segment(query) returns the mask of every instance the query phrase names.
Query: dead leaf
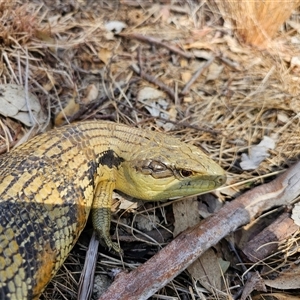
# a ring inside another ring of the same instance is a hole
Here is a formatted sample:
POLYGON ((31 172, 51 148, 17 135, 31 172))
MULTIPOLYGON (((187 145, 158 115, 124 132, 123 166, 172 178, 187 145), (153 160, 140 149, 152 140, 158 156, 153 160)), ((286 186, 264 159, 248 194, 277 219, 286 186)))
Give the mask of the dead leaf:
POLYGON ((230 263, 223 260, 217 256, 213 249, 208 249, 204 254, 199 257, 196 261, 187 268, 188 271, 204 288, 213 293, 217 293, 218 291, 222 290, 223 282, 223 275, 226 271, 230 265, 230 263))
POLYGON ((136 224, 138 229, 144 232, 147 232, 157 228, 157 224, 159 224, 159 219, 156 215, 150 214, 146 215, 137 215, 134 220, 136 224))
POLYGON ((37 38, 38 38, 47 45, 50 50, 54 53, 56 53, 57 49, 56 39, 55 39, 51 36, 51 32, 47 30, 48 31, 42 30, 37 30, 36 32, 37 38))
POLYGON ((296 289, 300 288, 300 265, 295 263, 294 263, 290 265, 290 268, 286 269, 280 273, 278 277, 277 278, 273 280, 269 280, 267 279, 264 281, 267 286, 272 287, 278 289, 296 289))
POLYGON ((175 237, 180 233, 189 227, 191 227, 200 222, 200 216, 198 210, 198 204, 197 197, 194 197, 188 200, 178 201, 174 202, 173 205, 174 223, 174 227, 173 236, 175 237))
POLYGON ((211 193, 206 193, 208 194, 201 195, 201 200, 198 205, 198 207, 199 215, 203 218, 209 217, 212 214, 218 211, 222 208, 223 204, 221 200, 220 201, 221 197, 220 198, 211 193))
POLYGON ((181 74, 181 78, 183 82, 183 83, 187 83, 191 78, 192 76, 191 72, 187 71, 186 72, 182 72, 181 74))
POLYGON ((214 80, 218 79, 218 78, 222 72, 224 68, 222 65, 219 65, 215 63, 213 63, 209 66, 208 71, 206 76, 206 80, 208 81, 210 80, 214 80))
POLYGON ((224 42, 225 40, 230 50, 235 53, 244 54, 249 54, 249 50, 245 47, 242 47, 235 38, 232 37, 228 35, 224 36, 224 42))
POLYGON ((189 63, 187 59, 183 58, 181 58, 179 62, 181 67, 184 68, 184 67, 188 67, 189 65, 189 63))
POLYGON ((183 100, 184 103, 191 103, 193 100, 193 98, 191 97, 184 97, 183 100))
MULTIPOLYGON (((165 100, 166 98, 165 93, 157 89, 150 87, 144 87, 138 92, 137 99, 139 101, 145 105, 145 109, 154 117, 159 117, 165 120, 172 120, 172 121, 176 120, 177 110, 171 107, 168 112, 169 103, 165 100)), ((158 126, 162 127, 166 132, 174 128, 174 123, 160 121, 159 119, 154 120, 158 126)))
POLYGON ((185 49, 187 50, 192 49, 205 49, 210 50, 209 52, 213 51, 214 50, 212 46, 205 42, 201 42, 197 41, 196 42, 189 44, 185 45, 184 48, 185 49))
POLYGON ((299 34, 300 32, 300 26, 299 22, 298 22, 291 20, 287 20, 286 23, 292 27, 294 29, 298 31, 299 34))
POLYGON ((118 21, 110 21, 105 24, 105 29, 110 32, 117 33, 117 34, 121 32, 121 31, 127 27, 127 26, 124 22, 118 21))
POLYGON ((77 112, 78 112, 80 107, 78 103, 75 102, 75 97, 71 98, 66 107, 59 113, 58 114, 55 119, 55 125, 58 126, 62 125, 66 120, 66 118, 67 118, 73 115, 77 112))
POLYGON ((291 217, 296 225, 300 226, 300 203, 298 202, 297 204, 296 202, 292 210, 292 215, 291 217))
POLYGON ((25 125, 31 127, 37 124, 40 126, 45 126, 48 118, 44 113, 41 107, 39 100, 30 92, 26 93, 24 87, 18 85, 12 84, 0 84, 0 114, 6 117, 10 117, 14 119, 19 121, 25 125))
POLYGON ((285 293, 265 293, 264 295, 263 293, 263 298, 261 294, 257 295, 256 295, 251 299, 256 300, 299 300, 300 298, 299 296, 295 296, 285 293))
POLYGON ((128 200, 123 197, 119 196, 119 201, 120 199, 119 205, 119 209, 125 210, 128 211, 136 211, 137 207, 137 202, 135 202, 128 200))
POLYGON ((249 157, 246 153, 242 153, 240 167, 244 170, 251 170, 256 169, 263 160, 270 156, 269 152, 268 154, 269 149, 274 149, 276 145, 276 143, 275 139, 270 137, 264 136, 262 141, 257 145, 252 146, 249 150, 249 157))
POLYGON ((98 88, 93 84, 90 84, 86 89, 86 95, 81 101, 82 103, 87 104, 97 99, 99 92, 98 88))
POLYGON ((193 53, 195 57, 207 60, 210 60, 213 56, 212 52, 203 50, 193 50, 193 53))
POLYGON ((108 64, 112 56, 112 54, 111 50, 105 48, 101 48, 98 53, 98 58, 106 65, 108 64))
POLYGON ((156 100, 160 98, 164 99, 166 97, 165 93, 157 89, 150 87, 145 87, 141 89, 140 89, 137 95, 137 100, 143 103, 147 103, 147 101, 152 100, 156 100))

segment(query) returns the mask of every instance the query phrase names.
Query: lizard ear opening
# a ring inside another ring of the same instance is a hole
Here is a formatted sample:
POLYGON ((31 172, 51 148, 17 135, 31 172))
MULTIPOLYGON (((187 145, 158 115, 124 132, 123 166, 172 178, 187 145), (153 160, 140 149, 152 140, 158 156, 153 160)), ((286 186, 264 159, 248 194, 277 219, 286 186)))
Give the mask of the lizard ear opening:
POLYGON ((156 160, 143 160, 136 164, 136 171, 139 172, 144 175, 149 175, 156 179, 163 178, 167 178, 175 175, 174 174, 173 172, 168 166, 161 162, 156 160))

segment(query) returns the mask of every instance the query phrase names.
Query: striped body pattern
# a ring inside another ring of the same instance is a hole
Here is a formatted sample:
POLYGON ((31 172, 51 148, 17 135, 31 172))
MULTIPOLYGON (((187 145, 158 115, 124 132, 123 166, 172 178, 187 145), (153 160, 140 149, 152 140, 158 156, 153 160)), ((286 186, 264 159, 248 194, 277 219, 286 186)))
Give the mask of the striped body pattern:
POLYGON ((116 189, 132 196, 146 200, 163 200, 175 195, 180 196, 194 194, 215 188, 224 182, 225 178, 223 170, 198 149, 163 134, 142 130, 110 122, 89 121, 60 128, 41 134, 10 152, 0 157, 0 299, 38 299, 43 290, 62 264, 77 240, 86 223, 91 208, 106 209, 104 216, 111 209, 109 200, 102 200, 104 192, 109 195, 116 189), (168 171, 171 167, 179 171, 186 167, 191 170, 187 177, 192 176, 188 182, 188 178, 175 178, 178 190, 171 186, 171 178, 164 182, 162 187, 157 183, 159 179, 153 173, 157 171, 162 172, 156 165, 164 160, 168 171))

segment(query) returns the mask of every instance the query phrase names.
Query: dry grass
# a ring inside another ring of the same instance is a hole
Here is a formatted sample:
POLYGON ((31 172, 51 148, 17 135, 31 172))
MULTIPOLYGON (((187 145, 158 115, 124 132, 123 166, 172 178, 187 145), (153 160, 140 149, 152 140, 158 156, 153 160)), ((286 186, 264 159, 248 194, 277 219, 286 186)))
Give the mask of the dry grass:
MULTIPOLYGON (((53 119, 72 98, 80 105, 80 111, 69 120, 98 119, 107 119, 148 128, 164 129, 146 109, 144 104, 139 101, 138 92, 145 87, 156 85, 140 78, 132 69, 133 65, 139 65, 144 73, 150 75, 174 91, 175 99, 165 96, 168 105, 166 111, 175 125, 172 129, 173 134, 184 140, 205 148, 228 172, 231 184, 247 181, 253 184, 260 184, 275 172, 282 170, 298 159, 300 150, 300 106, 299 102, 300 88, 300 65, 293 63, 300 54, 300 10, 295 10, 287 23, 277 32, 278 26, 273 25, 268 37, 275 37, 265 50, 258 50, 239 43, 231 27, 225 26, 221 14, 212 2, 172 1, 170 5, 146 0, 141 7, 136 1, 95 1, 86 2, 67 1, 40 1, 4 1, 0 2, 0 42, 3 49, 0 62, 1 82, 22 84, 27 80, 30 91, 37 95, 46 111, 50 111, 53 119), (276 137, 276 147, 256 171, 242 171, 239 165, 241 154, 247 151, 250 146, 259 142, 265 135, 276 137), (194 56, 190 59, 174 53, 163 46, 152 46, 134 39, 117 37, 107 31, 104 24, 112 20, 123 21, 127 26, 126 33, 141 34, 154 37, 169 45, 175 46, 194 56), (181 97, 180 92, 190 77, 213 55, 213 62, 193 83, 188 94, 181 97), (90 101, 85 100, 91 86, 97 87, 98 95, 90 101)), ((75 299, 78 280, 88 242, 83 236, 64 266, 44 295, 44 299, 75 299)), ((133 267, 129 263, 138 264, 155 252, 159 247, 142 245, 145 256, 139 259, 130 257, 125 263, 101 253, 97 274, 107 274, 115 267, 133 267)), ((159 292, 163 295, 184 295, 192 300, 190 287, 198 288, 196 284, 187 274, 182 274, 164 290, 159 292)), ((258 26, 250 17, 250 23, 251 43, 261 43, 261 34, 269 24, 258 26)), ((2 127, 9 128, 14 141, 19 138, 20 130, 14 128, 10 120, 2 119, 2 127)), ((171 207, 166 205, 158 215, 171 214, 171 207)), ((239 28, 244 39, 249 41, 244 28, 239 28)), ((242 183, 235 191, 241 193, 246 186, 242 183)), ((233 281, 240 283, 235 271, 228 274, 235 277, 233 281)), ((164 123, 169 121, 164 114, 160 121, 164 123)), ((136 255, 136 251, 127 249, 131 255, 136 255)), ((244 15, 237 15, 236 19, 243 20, 244 15)), ((223 194, 224 199, 230 199, 231 195, 223 194)), ((216 299, 212 293, 206 299, 216 299)), ((154 209, 147 206, 145 211, 154 209)), ((231 284, 228 276, 228 289, 231 284)))

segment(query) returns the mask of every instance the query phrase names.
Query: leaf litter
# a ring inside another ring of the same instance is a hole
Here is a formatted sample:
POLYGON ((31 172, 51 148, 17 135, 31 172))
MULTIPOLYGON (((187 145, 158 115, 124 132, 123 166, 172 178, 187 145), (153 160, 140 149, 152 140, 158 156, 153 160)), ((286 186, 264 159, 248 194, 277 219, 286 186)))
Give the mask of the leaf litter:
MULTIPOLYGON (((45 117, 50 114, 57 126, 73 121, 92 119, 111 120, 161 131, 170 131, 181 139, 199 146, 226 170, 229 178, 226 188, 221 189, 210 195, 224 202, 252 187, 269 181, 278 173, 299 159, 300 75, 299 61, 300 45, 299 37, 300 11, 295 9, 290 18, 280 29, 269 47, 263 49, 248 46, 240 42, 234 33, 234 28, 212 2, 180 1, 145 1, 142 6, 136 1, 87 2, 83 1, 43 1, 0 1, 1 44, 3 49, 0 62, 1 84, 15 84, 28 87, 26 91, 38 98, 45 117), (276 146, 261 154, 265 158, 247 171, 241 169, 242 158, 266 137, 276 137, 276 146), (150 98, 141 100, 139 96, 146 89, 162 93, 158 100, 150 98)), ((211 268, 204 267, 205 284, 201 285, 194 275, 185 271, 155 295, 192 299, 204 297, 208 299, 230 298, 238 293, 245 280, 245 274, 253 269, 258 272, 260 284, 280 289, 289 289, 285 270, 290 266, 294 277, 299 276, 297 272, 297 245, 300 236, 297 232, 280 242, 277 252, 256 263, 242 260, 246 268, 245 272, 237 253, 229 251, 229 239, 223 240, 212 249, 211 268), (217 283, 214 287, 212 280, 215 273, 217 283), (279 279, 270 283, 279 273, 279 279)), ((78 281, 83 264, 88 242, 87 236, 91 234, 91 226, 87 226, 86 233, 82 236, 64 265, 43 294, 43 299, 76 299, 78 281)), ((131 268, 159 250, 160 244, 140 240, 124 245, 125 262, 110 255, 102 248, 95 274, 110 278, 110 272, 116 268, 131 268)), ((154 215, 155 225, 153 231, 161 235, 173 230, 174 216, 170 203, 143 203, 133 212, 115 207, 115 225, 121 217, 131 220, 134 213, 154 215)), ((28 123, 13 119, 6 111, 1 114, 1 138, 0 151, 4 152, 15 145, 30 128, 28 123)), ((251 226, 253 232, 259 233, 281 214, 280 208, 261 217, 264 222, 254 222, 251 226)), ((116 236, 126 241, 135 229, 133 223, 125 228, 119 223, 116 236)), ((254 292, 255 286, 247 292, 257 299, 266 292, 254 292)), ((196 200, 205 205, 207 198, 199 196, 196 200)), ((243 239, 242 232, 234 234, 236 239, 243 239)), ((184 211, 189 211, 189 202, 185 201, 184 211)), ((166 244, 170 236, 166 234, 166 239, 162 244, 166 244)), ((291 285, 295 290, 300 288, 296 285, 291 285)))

